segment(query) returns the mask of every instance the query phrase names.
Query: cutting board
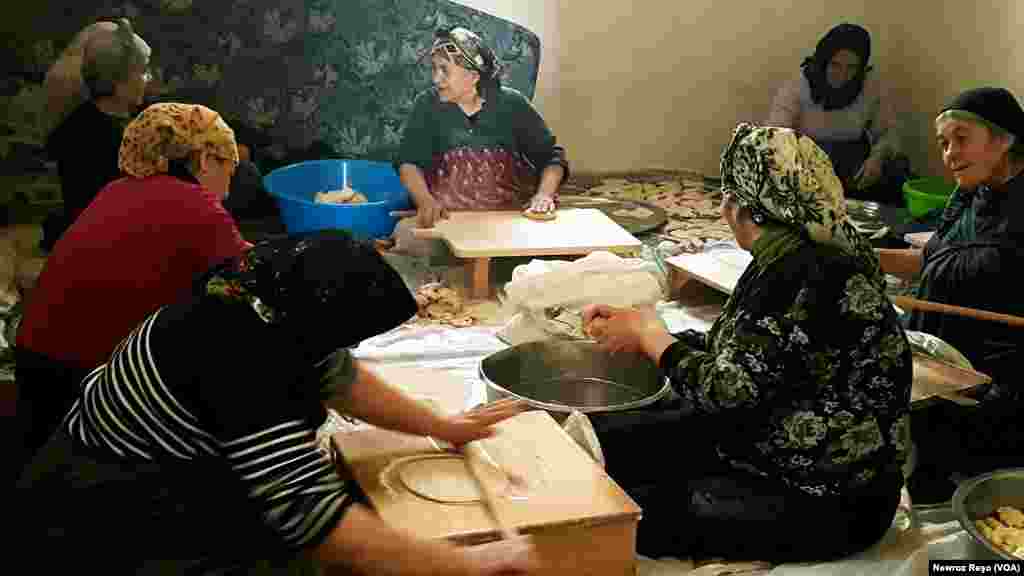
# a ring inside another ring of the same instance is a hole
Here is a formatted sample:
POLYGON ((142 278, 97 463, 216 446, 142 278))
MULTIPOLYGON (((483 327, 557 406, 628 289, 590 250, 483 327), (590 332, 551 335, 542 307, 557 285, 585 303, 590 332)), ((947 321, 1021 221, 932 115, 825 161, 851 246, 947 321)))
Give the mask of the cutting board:
POLYGON ((720 251, 678 255, 665 259, 666 263, 679 272, 727 294, 731 294, 734 288, 750 261, 749 253, 736 251, 720 251))
POLYGON ((526 218, 518 211, 451 212, 448 219, 437 222, 432 229, 414 229, 415 236, 442 239, 456 257, 469 259, 474 258, 587 254, 598 250, 617 251, 640 249, 641 242, 600 210, 589 208, 565 208, 557 210, 557 218, 549 221, 537 221, 526 218))
MULTIPOLYGON (((495 501, 495 511, 506 525, 533 537, 542 568, 536 573, 548 576, 575 574, 633 576, 635 567, 635 530, 641 514, 640 508, 568 434, 544 411, 525 412, 497 425, 498 435, 480 442, 488 458, 499 467, 495 474, 514 473, 525 479, 527 489, 510 496, 504 494, 495 501)), ((495 522, 480 503, 445 504, 420 497, 386 474, 410 456, 438 454, 438 447, 427 439, 378 429, 369 429, 337 434, 333 438, 350 471, 379 516, 390 525, 423 539, 443 539, 468 545, 500 538, 495 522)))
POLYGON ((908 233, 904 235, 904 240, 913 247, 918 248, 923 248, 934 234, 934 231, 925 232, 908 233))
MULTIPOLYGON (((911 391, 911 402, 915 402, 935 396, 947 398, 958 402, 969 403, 969 400, 959 396, 959 392, 990 382, 992 378, 977 372, 963 369, 920 354, 913 354, 913 379, 911 391)), ((679 272, 727 294, 731 294, 748 261, 741 255, 724 251, 719 252, 679 255, 665 260, 679 272)))
POLYGON ((964 369, 922 354, 913 353, 913 382, 911 392, 911 403, 935 396, 946 398, 959 403, 976 403, 959 395, 960 392, 991 382, 991 377, 975 371, 964 369))

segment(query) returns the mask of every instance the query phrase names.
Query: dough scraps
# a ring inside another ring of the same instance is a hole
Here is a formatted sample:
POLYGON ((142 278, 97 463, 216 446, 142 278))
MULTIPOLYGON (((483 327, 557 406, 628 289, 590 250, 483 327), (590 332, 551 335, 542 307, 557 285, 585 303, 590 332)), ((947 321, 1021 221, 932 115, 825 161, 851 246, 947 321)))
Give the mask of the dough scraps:
POLYGON ((368 200, 366 196, 348 187, 339 190, 335 190, 326 192, 317 192, 315 198, 315 203, 342 204, 356 204, 367 203, 368 200))

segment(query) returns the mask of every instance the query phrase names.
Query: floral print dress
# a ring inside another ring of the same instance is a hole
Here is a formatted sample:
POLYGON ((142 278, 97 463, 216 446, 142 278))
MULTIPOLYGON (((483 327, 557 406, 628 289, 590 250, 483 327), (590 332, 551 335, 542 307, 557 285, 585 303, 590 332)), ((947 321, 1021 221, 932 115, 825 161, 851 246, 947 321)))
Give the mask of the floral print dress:
POLYGON ((731 415, 740 422, 734 434, 719 439, 716 447, 719 455, 733 468, 776 480, 809 495, 836 496, 871 483, 877 477, 902 465, 906 457, 909 401, 912 368, 910 348, 887 296, 843 253, 800 239, 787 255, 770 260, 772 237, 768 235, 754 244, 754 260, 739 281, 723 313, 706 336, 690 333, 685 340, 698 345, 703 337, 704 347, 691 347, 682 341, 670 347, 660 360, 676 391, 693 405, 697 413, 731 415))

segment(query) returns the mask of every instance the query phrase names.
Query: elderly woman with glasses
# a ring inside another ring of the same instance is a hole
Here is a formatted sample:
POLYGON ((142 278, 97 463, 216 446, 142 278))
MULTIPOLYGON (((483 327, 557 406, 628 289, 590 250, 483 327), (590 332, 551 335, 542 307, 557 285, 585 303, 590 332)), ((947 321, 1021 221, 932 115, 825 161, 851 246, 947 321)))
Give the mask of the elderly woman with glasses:
POLYGON ((657 363, 682 401, 682 409, 637 412, 593 418, 610 474, 645 508, 638 535, 638 551, 648 555, 700 556, 773 561, 818 561, 838 558, 868 548, 888 530, 901 495, 912 367, 910 347, 887 296, 877 257, 846 217, 842 188, 824 152, 808 138, 788 129, 739 125, 722 159, 723 212, 740 246, 754 256, 708 334, 689 331, 674 336, 666 331, 654 312, 595 306, 585 310, 585 329, 608 350, 640 352, 657 363), (675 472, 666 473, 666 462, 674 462, 675 472), (655 452, 636 447, 657 445, 655 452))
POLYGON ((144 98, 146 85, 150 78, 148 68, 151 50, 148 44, 134 32, 131 24, 126 18, 113 22, 99 22, 88 27, 79 34, 48 74, 45 83, 48 94, 49 120, 56 125, 47 138, 47 152, 56 161, 61 184, 64 211, 53 215, 44 227, 43 247, 48 250, 84 210, 103 187, 121 175, 118 165, 118 152, 125 125, 139 110, 144 98))
POLYGON ((128 176, 106 185, 57 243, 46 264, 29 301, 16 340, 16 373, 19 391, 18 417, 22 424, 26 458, 43 443, 72 403, 76 386, 87 372, 103 362, 116 345, 138 322, 157 307, 187 294, 194 277, 224 259, 238 256, 249 247, 221 203, 239 160, 233 131, 215 111, 196 105, 164 103, 150 106, 126 127, 120 148, 119 166, 128 176))
POLYGON ((517 210, 527 206, 527 211, 543 217, 554 212, 558 189, 569 173, 565 153, 541 116, 520 92, 501 85, 499 64, 494 53, 474 32, 461 28, 438 31, 430 52, 434 88, 418 96, 406 125, 396 163, 401 180, 409 191, 417 210, 417 217, 400 221, 395 237, 399 248, 414 252, 429 251, 424 244, 415 242, 408 230, 414 227, 431 227, 451 210, 517 210))

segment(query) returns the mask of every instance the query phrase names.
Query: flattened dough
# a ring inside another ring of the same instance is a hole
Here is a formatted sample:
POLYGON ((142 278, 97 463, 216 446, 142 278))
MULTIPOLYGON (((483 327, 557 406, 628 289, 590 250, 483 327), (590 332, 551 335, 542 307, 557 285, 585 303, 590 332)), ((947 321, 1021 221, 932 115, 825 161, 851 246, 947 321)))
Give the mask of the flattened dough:
POLYGON ((553 220, 558 216, 556 211, 541 213, 527 210, 522 213, 527 218, 532 220, 543 221, 548 221, 553 220))
MULTIPOLYGON (((453 455, 449 457, 437 457, 412 460, 401 465, 397 472, 402 483, 412 494, 431 501, 448 504, 463 504, 481 501, 482 497, 474 477, 470 474, 462 457, 453 455)), ((499 491, 506 489, 507 482, 500 473, 487 473, 484 480, 499 491)))
POLYGON ((631 209, 623 208, 617 210, 612 213, 615 216, 637 219, 643 220, 649 218, 655 214, 655 212, 647 208, 640 206, 638 206, 631 209))

